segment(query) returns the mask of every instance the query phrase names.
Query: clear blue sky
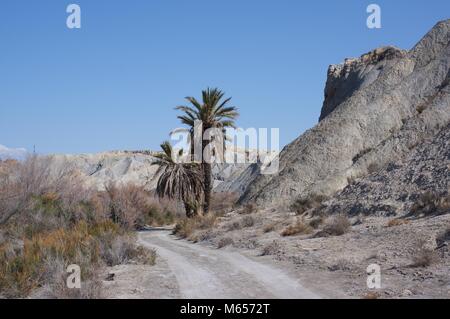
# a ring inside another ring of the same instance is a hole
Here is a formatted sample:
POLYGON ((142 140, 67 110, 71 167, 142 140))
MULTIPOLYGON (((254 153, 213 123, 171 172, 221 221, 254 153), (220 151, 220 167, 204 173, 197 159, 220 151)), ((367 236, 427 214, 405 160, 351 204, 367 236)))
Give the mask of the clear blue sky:
POLYGON ((233 97, 234 104, 240 108, 241 116, 237 124, 242 127, 279 127, 282 146, 316 123, 319 116, 328 64, 341 63, 345 57, 358 56, 378 46, 393 45, 409 49, 438 21, 450 17, 450 0, 411 1, 403 0, 342 1, 256 0, 135 0, 131 1, 119 0, 42 0, 38 1, 4 0, 0 4, 0 143, 9 147, 24 147, 30 150, 35 144, 39 152, 76 153, 120 149, 157 149, 160 142, 168 137, 168 132, 179 126, 174 107, 183 103, 183 98, 188 95, 198 96, 202 88, 218 86, 233 97), (66 6, 71 3, 80 4, 82 11, 82 30, 69 30, 66 26, 66 6), (366 6, 375 2, 382 7, 382 30, 371 30, 366 27, 366 6))

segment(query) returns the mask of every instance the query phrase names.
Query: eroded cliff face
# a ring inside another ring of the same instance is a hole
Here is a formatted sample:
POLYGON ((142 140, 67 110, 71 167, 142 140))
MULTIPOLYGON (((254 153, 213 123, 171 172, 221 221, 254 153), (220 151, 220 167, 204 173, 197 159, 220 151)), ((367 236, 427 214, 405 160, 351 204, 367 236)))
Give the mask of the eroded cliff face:
POLYGON ((371 84, 376 80, 384 73, 389 70, 401 59, 406 57, 407 51, 401 50, 394 47, 382 47, 374 50, 357 58, 346 59, 344 63, 336 65, 329 65, 323 106, 321 112, 320 121, 330 114, 334 109, 351 96, 358 90, 366 87, 371 84))
POLYGON ((241 198, 241 202, 255 201, 260 204, 286 204, 298 197, 314 193, 331 195, 345 188, 351 180, 368 174, 373 164, 381 167, 406 156, 418 145, 425 142, 448 124, 450 117, 449 71, 450 67, 450 19, 439 23, 410 51, 406 52, 390 47, 373 51, 355 60, 347 60, 344 64, 330 68, 330 76, 326 91, 326 99, 319 124, 285 147, 280 156, 280 170, 278 175, 268 176, 257 175, 249 177, 250 182, 241 198))

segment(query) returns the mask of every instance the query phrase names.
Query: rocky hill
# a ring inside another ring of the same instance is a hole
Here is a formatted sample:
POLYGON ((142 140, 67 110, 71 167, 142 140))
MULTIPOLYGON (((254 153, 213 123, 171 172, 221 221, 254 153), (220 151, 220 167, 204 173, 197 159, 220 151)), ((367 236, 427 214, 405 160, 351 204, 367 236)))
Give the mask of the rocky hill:
POLYGON ((391 47, 377 49, 357 59, 350 59, 341 65, 330 66, 325 93, 325 99, 320 122, 313 128, 285 147, 280 156, 280 171, 278 175, 267 176, 246 173, 243 185, 248 184, 241 198, 241 202, 255 201, 260 204, 281 204, 312 193, 330 195, 342 190, 354 181, 407 156, 418 146, 431 140, 449 123, 450 117, 450 20, 439 22, 411 51, 404 51, 391 47))
MULTIPOLYGON (((149 151, 113 151, 94 154, 62 155, 51 155, 55 169, 65 167, 75 170, 85 181, 87 186, 102 190, 110 183, 115 183, 120 185, 131 184, 143 186, 148 190, 152 190, 156 188, 157 180, 156 172, 158 167, 152 164, 155 159, 153 156, 155 152, 149 151)), ((235 179, 240 177, 251 164, 214 164, 213 169, 214 188, 223 191, 227 191, 231 188, 227 185, 233 184, 235 179)), ((243 153, 243 150, 238 149, 233 152, 226 152, 227 156, 233 156, 237 153, 243 153)))

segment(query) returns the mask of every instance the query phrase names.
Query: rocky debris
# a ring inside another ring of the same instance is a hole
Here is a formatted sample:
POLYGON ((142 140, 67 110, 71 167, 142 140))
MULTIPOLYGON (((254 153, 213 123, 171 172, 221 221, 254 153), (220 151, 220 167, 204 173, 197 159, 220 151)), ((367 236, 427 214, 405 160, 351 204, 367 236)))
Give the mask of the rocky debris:
MULTIPOLYGON (((332 69, 329 87, 344 88, 355 86, 356 90, 349 89, 342 93, 336 93, 334 98, 327 97, 325 114, 319 124, 285 147, 280 156, 280 170, 278 175, 260 175, 256 173, 245 178, 248 184, 240 200, 243 203, 253 201, 263 205, 273 204, 277 205, 292 201, 298 197, 313 194, 331 195, 343 189, 354 181, 405 157, 417 146, 429 141, 450 122, 450 90, 449 86, 450 52, 450 19, 439 23, 411 50, 406 52, 393 48, 384 48, 372 52, 359 59, 346 61, 343 66, 332 69), (342 73, 342 83, 334 83, 334 78, 339 79, 342 73), (350 80, 345 78, 345 74, 356 79, 350 80), (384 67, 379 70, 373 70, 378 65, 384 67)), ((422 184, 426 176, 414 181, 422 184)), ((378 184, 383 185, 383 181, 379 179, 378 184)))
POLYGON ((356 180, 326 203, 327 208, 321 207, 322 212, 332 213, 339 212, 346 213, 350 215, 376 215, 380 216, 407 215, 411 213, 411 209, 423 194, 430 194, 438 199, 450 196, 450 123, 433 138, 418 146, 403 159, 393 162, 365 177, 356 180))

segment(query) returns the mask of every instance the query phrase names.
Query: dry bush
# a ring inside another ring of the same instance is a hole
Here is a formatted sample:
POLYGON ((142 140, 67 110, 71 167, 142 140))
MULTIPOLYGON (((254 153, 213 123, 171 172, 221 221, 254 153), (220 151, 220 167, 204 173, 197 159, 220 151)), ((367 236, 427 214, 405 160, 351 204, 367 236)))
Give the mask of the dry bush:
POLYGON ((379 171, 380 169, 380 165, 377 163, 372 163, 368 165, 367 170, 369 174, 372 174, 379 171))
POLYGON ((227 246, 233 245, 234 243, 233 239, 229 237, 225 237, 220 239, 217 245, 218 250, 219 249, 223 248, 227 246))
POLYGON ((76 264, 80 266, 82 270, 82 279, 89 279, 100 265, 101 259, 99 245, 105 240, 104 235, 109 232, 117 233, 118 235, 119 230, 117 226, 108 221, 101 224, 90 226, 85 222, 82 221, 70 229, 66 229, 60 228, 48 233, 37 235, 30 239, 26 239, 23 244, 23 249, 14 249, 8 245, 3 245, 0 250, 0 290, 12 297, 17 297, 26 296, 35 289, 50 281, 53 274, 46 266, 55 260, 61 259, 65 267, 71 264, 76 264))
POLYGON ((0 242, 0 290, 5 297, 26 297, 32 294, 46 293, 56 298, 99 298, 100 285, 101 281, 97 278, 99 268, 103 265, 130 261, 150 263, 154 262, 155 252, 140 249, 126 232, 136 224, 135 216, 128 216, 144 209, 148 209, 148 199, 144 198, 147 194, 136 188, 114 189, 114 197, 110 198, 109 194, 85 188, 81 181, 67 163, 55 161, 50 158, 33 156, 20 163, 11 163, 7 166, 2 163, 0 171, 0 238, 9 238, 0 242), (83 288, 76 292, 67 290, 61 278, 67 275, 65 271, 68 264, 78 264, 82 270, 83 288), (115 207, 116 218, 111 219, 111 206, 115 207))
POLYGON ((317 237, 340 236, 345 234, 346 233, 351 229, 351 225, 350 221, 347 216, 343 215, 339 215, 328 218, 322 231, 319 232, 314 236, 317 237))
POLYGON ((369 292, 365 294, 362 299, 366 299, 371 300, 379 299, 380 298, 380 294, 376 292, 369 292))
POLYGON ((215 226, 217 220, 217 216, 213 214, 209 214, 204 216, 197 216, 193 218, 186 218, 179 221, 176 225, 173 232, 176 235, 182 238, 194 239, 193 235, 196 231, 203 230, 209 230, 215 226))
POLYGON ((23 162, 3 168, 0 180, 0 225, 6 224, 10 219, 19 215, 29 215, 33 213, 36 199, 40 199, 58 201, 58 203, 66 208, 65 212, 74 210, 74 205, 80 202, 85 194, 81 182, 70 165, 58 163, 48 157, 44 157, 30 156, 23 162))
POLYGON ((450 228, 449 226, 446 230, 441 233, 437 235, 436 240, 437 247, 440 248, 449 242, 450 242, 450 228))
POLYGON ((291 210, 295 212, 299 215, 300 215, 314 208, 319 208, 322 204, 323 202, 327 200, 327 197, 323 195, 316 194, 312 194, 305 198, 300 198, 294 201, 294 202, 291 206, 291 210))
POLYGON ((230 193, 224 192, 226 193, 212 193, 211 204, 210 210, 219 216, 222 216, 232 211, 239 197, 240 196, 236 193, 230 193))
POLYGON ((413 205, 410 210, 410 215, 418 217, 422 217, 438 215, 450 212, 450 195, 446 194, 447 195, 441 195, 436 193, 430 192, 425 192, 419 196, 419 197, 413 205))
POLYGON ((156 260, 156 251, 151 249, 147 249, 141 246, 136 246, 136 237, 129 235, 122 236, 117 236, 109 240, 102 240, 100 252, 102 258, 108 267, 132 262, 149 265, 154 265, 156 260))
POLYGON ((313 228, 309 225, 303 221, 298 221, 293 225, 289 225, 286 229, 282 231, 281 235, 285 237, 306 234, 310 234, 313 230, 313 228))
POLYGON ((242 229, 242 224, 240 222, 236 221, 229 223, 226 228, 227 228, 228 231, 233 231, 237 230, 242 229))
POLYGON ((262 256, 266 256, 275 255, 281 250, 281 246, 279 242, 278 241, 274 241, 268 244, 263 247, 260 255, 262 256))
POLYGON ((268 224, 263 227, 263 232, 265 233, 269 233, 275 231, 277 225, 278 224, 274 222, 269 224, 268 224))
POLYGON ((392 219, 387 223, 387 227, 392 228, 390 227, 395 227, 408 224, 410 223, 410 221, 405 219, 392 219))
POLYGON ((244 205, 243 206, 240 210, 239 213, 245 215, 247 215, 255 213, 258 211, 257 205, 255 203, 251 202, 244 205))
POLYGON ((412 257, 412 262, 411 267, 423 268, 431 266, 432 264, 436 262, 437 258, 436 252, 432 249, 427 247, 426 245, 426 241, 422 240, 420 240, 416 245, 416 247, 414 253, 412 257))
POLYGON ((251 216, 246 216, 242 218, 241 223, 242 227, 245 228, 253 227, 255 224, 255 218, 251 216))
POLYGON ((150 196, 140 187, 133 185, 128 185, 120 187, 112 183, 106 187, 106 191, 109 201, 109 205, 110 217, 114 222, 119 224, 127 229, 135 229, 138 225, 138 219, 148 210, 149 206, 148 200, 150 196))
POLYGON ((325 219, 321 216, 317 217, 316 217, 309 221, 309 226, 310 226, 314 229, 318 229, 325 221, 325 219))
POLYGON ((109 184, 106 188, 104 195, 106 198, 106 202, 110 217, 114 222, 118 223, 123 227, 131 230, 136 229, 140 229, 147 225, 158 226, 173 224, 176 220, 182 216, 181 211, 173 201, 157 199, 152 193, 147 191, 141 186, 137 186, 132 184, 120 186, 113 184, 109 184))

